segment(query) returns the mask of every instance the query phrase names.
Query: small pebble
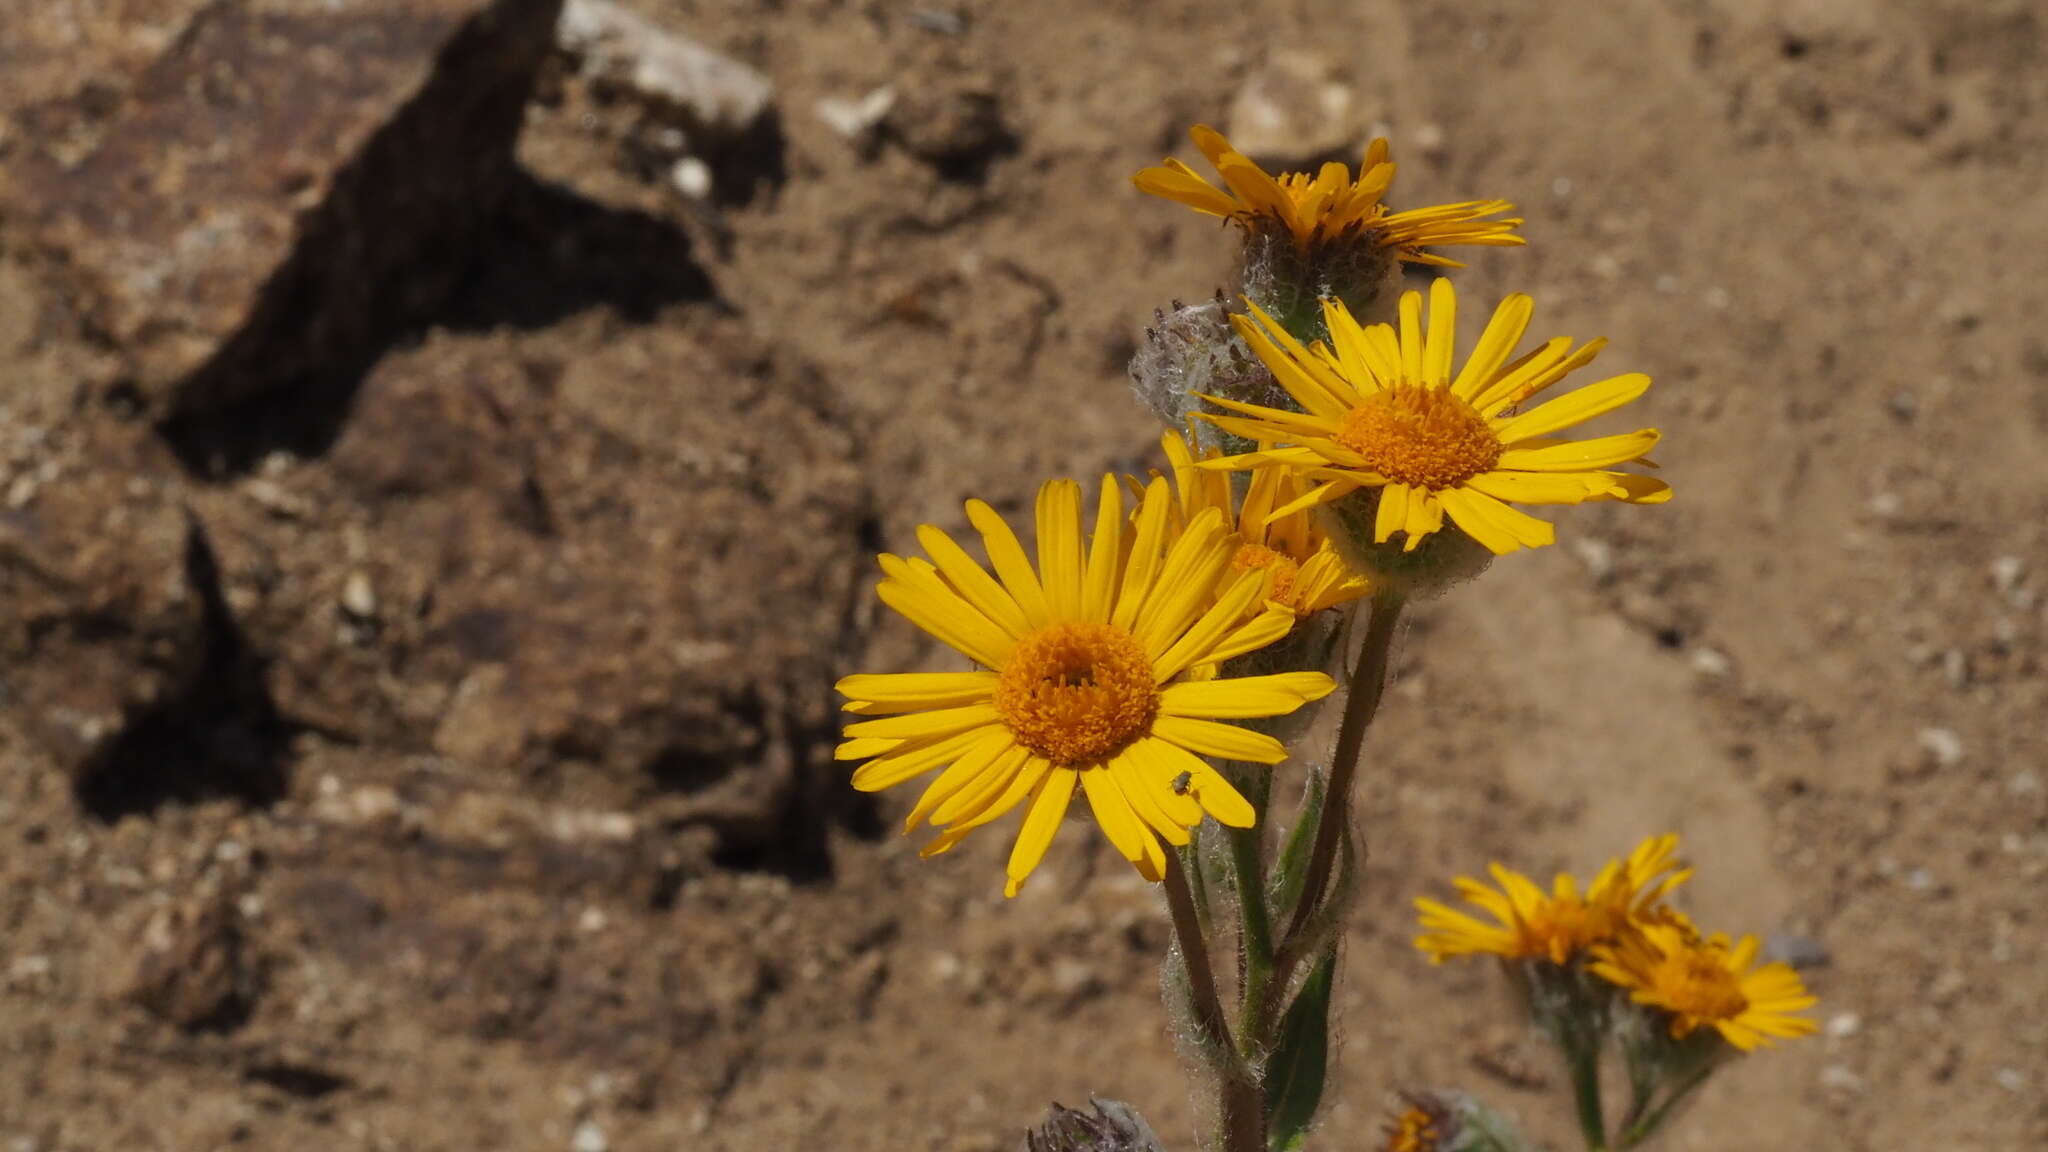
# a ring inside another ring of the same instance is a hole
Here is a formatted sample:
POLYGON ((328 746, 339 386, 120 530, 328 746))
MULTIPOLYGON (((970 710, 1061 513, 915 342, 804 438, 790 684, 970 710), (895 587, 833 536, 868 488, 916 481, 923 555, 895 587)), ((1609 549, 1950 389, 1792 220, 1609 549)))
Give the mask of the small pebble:
POLYGON ((1893 416, 1901 421, 1911 421, 1919 412, 1919 401, 1917 395, 1909 389, 1901 389, 1892 393, 1888 400, 1888 406, 1893 416))
POLYGON ((1994 1074, 1994 1080, 2002 1088, 2013 1093, 2019 1093, 2027 1087, 2027 1076, 2022 1070, 2008 1066, 1999 1068, 1994 1074))
POLYGON ((1905 884, 1913 890, 1923 892, 1932 890, 1936 885, 1935 877, 1929 869, 1922 867, 1918 867, 1909 870, 1905 877, 1905 884))
POLYGON ((1917 737, 1920 747, 1938 768, 1952 768, 1964 758, 1964 747, 1960 737, 1951 729, 1934 727, 1920 729, 1917 737))
POLYGON ((671 183, 681 195, 689 199, 700 200, 707 198, 713 190, 713 174, 708 165, 700 158, 693 156, 684 156, 673 164, 669 173, 671 183))
POLYGON ((1574 185, 1571 179, 1560 175, 1552 181, 1551 191, 1554 196, 1560 199, 1569 197, 1573 190, 1574 185))
POLYGON ((346 577, 341 594, 341 605, 348 614, 359 619, 367 620, 375 617, 377 609, 377 600, 374 587, 367 573, 355 569, 346 577))
POLYGON ((1712 679, 1726 678, 1732 671, 1732 662, 1727 655, 1712 647, 1700 647, 1693 651, 1691 659, 1692 666, 1697 673, 1712 679))
POLYGON ((1994 559, 1989 566, 1989 573, 1995 589, 2002 594, 2010 592, 2020 581, 2024 575, 2026 566, 2023 558, 2015 555, 2003 555, 1994 559))
POLYGON ((1785 963, 1796 969, 1813 969, 1827 966, 1831 960, 1831 953, 1824 942, 1813 936, 1794 934, 1773 934, 1766 939, 1763 950, 1768 959, 1785 963))
POLYGON ((1826 1030, 1830 1038, 1845 1039, 1854 1036, 1860 1031, 1861 1019, 1857 1013, 1845 1012, 1833 1016, 1827 1021, 1826 1030))
POLYGON ((610 1146, 607 1134, 593 1121, 584 1121, 577 1126, 572 1136, 570 1144, 571 1152, 609 1152, 610 1146))
POLYGON ((1831 1089, 1861 1094, 1865 1086, 1863 1078, 1844 1065, 1828 1065, 1822 1070, 1820 1078, 1823 1085, 1831 1089))

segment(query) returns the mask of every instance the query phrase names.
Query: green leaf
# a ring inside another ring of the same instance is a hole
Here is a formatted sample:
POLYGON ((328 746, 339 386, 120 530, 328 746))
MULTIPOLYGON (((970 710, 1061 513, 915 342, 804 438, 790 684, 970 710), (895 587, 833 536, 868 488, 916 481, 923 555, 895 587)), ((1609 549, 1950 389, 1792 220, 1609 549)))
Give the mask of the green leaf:
POLYGON ((1305 881, 1304 873, 1310 857, 1317 827, 1321 820, 1327 788, 1327 774, 1319 769, 1309 772, 1301 809, 1277 860, 1271 916, 1274 922, 1283 924, 1290 921, 1305 881))
POLYGON ((1322 1099, 1328 1067, 1330 1003, 1337 949, 1334 942, 1321 953, 1284 1016, 1274 1054, 1267 1070, 1267 1095, 1271 1103, 1268 1146, 1275 1152, 1293 1152, 1302 1146, 1322 1099))

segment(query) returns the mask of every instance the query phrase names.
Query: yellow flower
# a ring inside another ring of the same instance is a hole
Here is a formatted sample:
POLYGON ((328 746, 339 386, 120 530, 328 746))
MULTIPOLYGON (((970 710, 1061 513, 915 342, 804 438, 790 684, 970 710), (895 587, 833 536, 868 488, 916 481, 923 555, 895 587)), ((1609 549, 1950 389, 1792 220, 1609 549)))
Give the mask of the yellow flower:
MULTIPOLYGON (((1283 604, 1299 619, 1369 594, 1368 581, 1350 572, 1306 507, 1280 517, 1268 518, 1273 509, 1293 502, 1307 490, 1308 484, 1290 469, 1272 465, 1253 469, 1242 507, 1236 507, 1228 474, 1197 468, 1189 445, 1179 432, 1167 431, 1161 441, 1171 467, 1183 523, 1192 523, 1204 510, 1216 509, 1227 524, 1235 520, 1240 543, 1230 562, 1233 572, 1264 571, 1270 576, 1264 602, 1283 604)), ((1205 460, 1221 456, 1213 447, 1204 453, 1205 460)))
POLYGON ((1631 1000, 1669 1012, 1671 1034, 1680 1040, 1699 1028, 1712 1027, 1732 1046, 1744 1052, 1773 1045, 1773 1038, 1792 1038, 1816 1032, 1815 1021, 1795 1014, 1817 1003, 1790 966, 1775 962, 1756 967, 1758 940, 1749 934, 1733 945, 1720 933, 1703 940, 1675 925, 1651 924, 1597 950, 1589 970, 1630 993, 1631 1000))
POLYGON ((1570 339, 1559 337, 1511 361, 1533 310, 1531 298, 1515 293, 1501 303, 1463 368, 1452 378, 1455 295, 1448 279, 1433 283, 1426 336, 1420 293, 1408 292, 1400 299, 1399 326, 1361 326, 1340 301, 1325 301, 1325 318, 1332 340, 1306 349, 1262 311, 1231 317, 1237 329, 1303 411, 1270 408, 1209 396, 1203 398, 1242 416, 1202 416, 1236 436, 1289 445, 1203 463, 1199 466, 1237 469, 1279 463, 1321 483, 1274 514, 1338 500, 1364 487, 1379 490, 1373 537, 1378 544, 1403 531, 1407 550, 1441 528, 1445 516, 1496 555, 1554 542, 1554 527, 1505 504, 1569 504, 1608 499, 1654 504, 1669 499, 1670 486, 1649 477, 1610 470, 1614 465, 1642 460, 1660 438, 1655 428, 1575 442, 1552 434, 1614 410, 1643 394, 1651 380, 1641 373, 1622 374, 1573 391, 1518 415, 1511 411, 1592 360, 1605 341, 1594 341, 1572 352, 1570 339))
POLYGON ((1295 171, 1275 177, 1232 147, 1224 136, 1203 124, 1191 129, 1191 138, 1220 175, 1227 189, 1219 189, 1175 158, 1141 171, 1132 178, 1141 191, 1187 205, 1206 214, 1234 220, 1252 230, 1268 220, 1284 227, 1299 249, 1368 237, 1373 246, 1392 249, 1402 261, 1461 268, 1457 261, 1423 250, 1427 247, 1452 245, 1519 246, 1526 241, 1512 232, 1521 219, 1482 219, 1512 210, 1513 204, 1499 200, 1471 201, 1391 213, 1381 201, 1395 174, 1386 139, 1375 139, 1367 149, 1355 181, 1344 163, 1325 163, 1315 175, 1295 171))
POLYGON ((1596 946, 1612 942, 1645 925, 1677 931, 1690 930, 1680 914, 1662 905, 1665 895, 1692 875, 1676 858, 1678 836, 1671 834, 1645 839, 1626 860, 1611 859, 1581 896, 1574 876, 1558 873, 1549 895, 1526 876, 1494 862, 1489 869, 1499 889, 1465 876, 1453 881, 1464 899, 1493 917, 1492 924, 1427 898, 1415 900, 1424 932, 1414 943, 1436 963, 1453 956, 1492 954, 1508 960, 1541 959, 1562 966, 1596 946))
POLYGON ((1439 1147, 1439 1131, 1434 1118, 1429 1111, 1417 1106, 1411 1106, 1401 1113, 1388 1133, 1387 1152, 1435 1152, 1439 1147))
POLYGON ((970 500, 966 510, 989 555, 994 575, 934 525, 920 526, 917 537, 931 559, 882 554, 882 602, 982 667, 975 671, 847 676, 837 684, 849 712, 879 718, 848 724, 837 758, 866 761, 852 775, 855 788, 875 792, 943 767, 906 820, 906 833, 928 819, 945 829, 922 854, 946 852, 970 831, 1021 805, 1028 808, 1006 872, 1012 897, 1042 858, 1077 789, 1085 791, 1098 824, 1119 852, 1150 880, 1161 879, 1166 860, 1157 838, 1182 846, 1205 812, 1233 828, 1253 825, 1254 809, 1202 756, 1271 764, 1287 756, 1279 740, 1217 720, 1279 716, 1330 693, 1334 682, 1320 672, 1192 681, 1183 673, 1261 648, 1288 633, 1293 614, 1277 606, 1244 619, 1265 584, 1258 574, 1230 576, 1237 540, 1214 509, 1202 513, 1169 545, 1170 492, 1163 478, 1149 484, 1131 521, 1112 477, 1104 480, 1092 538, 1083 530, 1081 485, 1067 479, 1044 484, 1037 498, 1036 571, 1013 532, 985 502, 970 500))

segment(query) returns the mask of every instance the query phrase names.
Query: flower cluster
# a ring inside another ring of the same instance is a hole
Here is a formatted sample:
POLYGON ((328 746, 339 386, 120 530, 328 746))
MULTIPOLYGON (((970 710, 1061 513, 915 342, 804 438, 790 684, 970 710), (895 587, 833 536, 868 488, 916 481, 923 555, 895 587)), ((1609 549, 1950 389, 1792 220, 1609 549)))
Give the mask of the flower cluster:
POLYGON ((1480 917, 1426 898, 1416 900, 1423 931, 1414 944, 1433 961, 1486 954, 1499 958, 1528 1002, 1533 1021, 1565 1051, 1581 1097, 1581 1115, 1599 1119, 1597 1063, 1610 1037, 1622 1050, 1632 1094, 1619 1146, 1627 1147, 1650 1135, 1675 1103, 1690 1093, 1724 1059, 1816 1031, 1816 1023, 1801 1013, 1816 1003, 1792 968, 1781 962, 1758 964, 1758 938, 1705 935, 1666 898, 1693 875, 1678 861, 1676 834, 1645 839, 1627 859, 1612 859, 1583 890, 1573 876, 1560 873, 1547 893, 1535 881, 1496 862, 1489 867, 1493 885, 1464 876, 1453 883, 1480 917))
POLYGON ((1667 904, 1665 897, 1693 875, 1676 860, 1678 836, 1673 834, 1645 839, 1627 859, 1611 859, 1581 894, 1574 876, 1558 873, 1548 894, 1535 881, 1496 862, 1489 868, 1495 886, 1464 876, 1453 882, 1466 901, 1491 918, 1490 922, 1426 898, 1416 900, 1424 932, 1414 943, 1435 962, 1457 956, 1492 955, 1511 963, 1534 963, 1561 969, 1577 966, 1655 1012, 1674 1040, 1708 1027, 1734 1048, 1744 1052, 1816 1030, 1813 1020, 1796 1014, 1815 1003, 1791 968, 1783 963, 1757 964, 1758 939, 1747 935, 1732 943, 1726 935, 1703 936, 1685 914, 1667 904))
MULTIPOLYGON (((1407 601, 1483 571, 1495 557, 1554 543, 1557 526, 1522 509, 1590 503, 1663 504, 1672 488, 1649 472, 1659 430, 1580 431, 1645 396, 1651 379, 1640 371, 1575 381, 1606 344, 1555 336, 1525 349, 1535 302, 1520 292, 1498 301, 1471 347, 1457 346, 1457 292, 1440 276, 1423 291, 1396 291, 1401 266, 1460 267, 1442 248, 1523 245, 1510 203, 1489 199, 1398 211, 1385 203, 1395 172, 1385 140, 1374 140, 1358 166, 1271 174, 1206 126, 1191 133, 1222 186, 1174 159, 1136 173, 1138 189, 1235 223, 1245 239, 1235 283, 1211 302, 1161 313, 1131 365, 1135 393, 1165 424, 1161 464, 1144 477, 1104 475, 1090 515, 1080 483, 1057 478, 1039 488, 1027 541, 986 502, 965 504, 972 541, 931 523, 915 530, 921 554, 879 556, 881 601, 952 652, 936 670, 849 675, 837 684, 851 717, 838 750, 859 790, 878 791, 928 777, 903 826, 938 830, 921 855, 945 854, 977 828, 1020 811, 1004 891, 1014 897, 1043 860, 1079 795, 1107 842, 1147 880, 1163 881, 1175 937, 1163 982, 1184 1039, 1216 1089, 1215 1140, 1229 1152, 1303 1147, 1326 1080, 1345 895, 1359 882, 1350 800, 1364 738, 1386 689, 1397 626, 1407 601), (1336 669, 1349 680, 1331 757, 1312 771, 1278 772, 1319 701, 1337 691, 1336 669), (1297 795, 1285 844, 1267 840, 1271 809, 1297 795), (1235 1007, 1226 1008, 1213 952, 1233 956, 1235 1007)), ((1810 998, 1789 967, 1758 963, 1756 939, 1701 934, 1668 900, 1691 877, 1667 835, 1609 863, 1585 885, 1563 874, 1547 889, 1496 863, 1489 882, 1459 878, 1465 908, 1423 899, 1420 947, 1433 961, 1488 954, 1504 963, 1538 1024, 1566 1054, 1588 1149, 1634 1148, 1725 1058, 1811 1031, 1810 998), (1613 1143, 1599 1099, 1602 1054, 1617 1047, 1626 1063, 1630 1100, 1613 1143)), ((1386 1134, 1390 1152, 1513 1152, 1527 1147, 1508 1122, 1468 1096, 1416 1094, 1386 1134)), ((1092 1145, 1115 1125, 1064 1118, 1039 1134, 1049 1146, 1092 1145)))

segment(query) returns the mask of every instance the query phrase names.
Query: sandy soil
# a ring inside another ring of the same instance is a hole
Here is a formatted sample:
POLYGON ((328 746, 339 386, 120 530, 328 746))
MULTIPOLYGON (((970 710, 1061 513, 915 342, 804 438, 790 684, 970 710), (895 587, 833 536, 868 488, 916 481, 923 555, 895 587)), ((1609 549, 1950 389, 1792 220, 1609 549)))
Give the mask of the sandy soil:
MULTIPOLYGON (((634 6, 762 68, 780 91, 787 173, 736 204, 695 206, 628 167, 574 98, 535 105, 519 155, 534 180, 662 230, 566 305, 487 311, 392 348, 380 370, 423 379, 500 364, 599 365, 639 384, 628 400, 550 399, 612 429, 624 442, 705 435, 690 398, 726 381, 802 395, 803 420, 838 429, 858 465, 846 536, 906 548, 919 521, 957 526, 968 494, 1015 509, 1042 477, 1145 463, 1157 432, 1126 392, 1122 370, 1153 307, 1211 294, 1229 275, 1231 236, 1128 185, 1200 120, 1226 125, 1233 95, 1275 52, 1311 45, 1394 140, 1399 206, 1494 195, 1522 205, 1528 248, 1480 253, 1459 282, 1468 301, 1530 290, 1544 331, 1612 339, 1602 363, 1656 377, 1638 411, 1663 428, 1670 506, 1565 512, 1558 547, 1501 561, 1485 578, 1417 612, 1363 781, 1369 883, 1346 947, 1343 1056, 1323 1146, 1369 1147, 1396 1088, 1465 1085, 1561 1138, 1559 1086, 1482 967, 1432 969, 1411 949, 1409 900, 1497 857, 1532 871, 1591 868, 1648 832, 1679 830, 1698 869, 1691 908, 1717 926, 1821 941, 1822 1036, 1744 1061, 1705 1092, 1671 1147, 2010 1150, 2048 1147, 2048 766, 2043 642, 2048 588, 2048 212, 2048 26, 2030 3, 1680 0, 1649 6, 1327 2, 978 5, 936 22, 901 4, 642 0, 634 6), (904 138, 858 148, 811 111, 886 84, 940 122, 966 92, 1000 110, 958 160, 921 158, 904 138), (708 284, 662 290, 663 269, 634 259, 695 262, 708 284)), ((266 788, 180 791, 126 811, 90 806, 11 717, 0 728, 0 1137, 9 1149, 548 1149, 697 1149, 1006 1150, 1049 1103, 1102 1095, 1137 1103, 1175 1148, 1193 1148, 1194 1108, 1156 997, 1162 905, 1078 825, 1019 900, 1001 899, 999 833, 930 864, 890 834, 907 797, 866 810, 830 781, 814 804, 815 856, 705 849, 690 818, 660 819, 669 792, 608 761, 510 771, 422 745, 399 718, 352 735, 284 712, 289 739, 266 788), (216 991, 180 1024, 181 972, 216 991), (199 924, 197 953, 150 950, 199 924)), ((45 398, 93 355, 20 319, 41 290, 0 264, 0 377, 23 381, 13 420, 113 421, 45 398)), ((860 607, 825 672, 943 663, 906 625, 860 607)), ((232 539, 263 493, 249 477, 191 486, 188 503, 232 539)), ((319 515, 286 578, 339 586, 341 527, 319 515)), ((292 463, 283 483, 327 501, 350 499, 318 451, 292 463)), ((765 622, 805 610, 733 582, 726 603, 765 622)), ((590 569, 667 562, 659 552, 583 556, 590 569)))

